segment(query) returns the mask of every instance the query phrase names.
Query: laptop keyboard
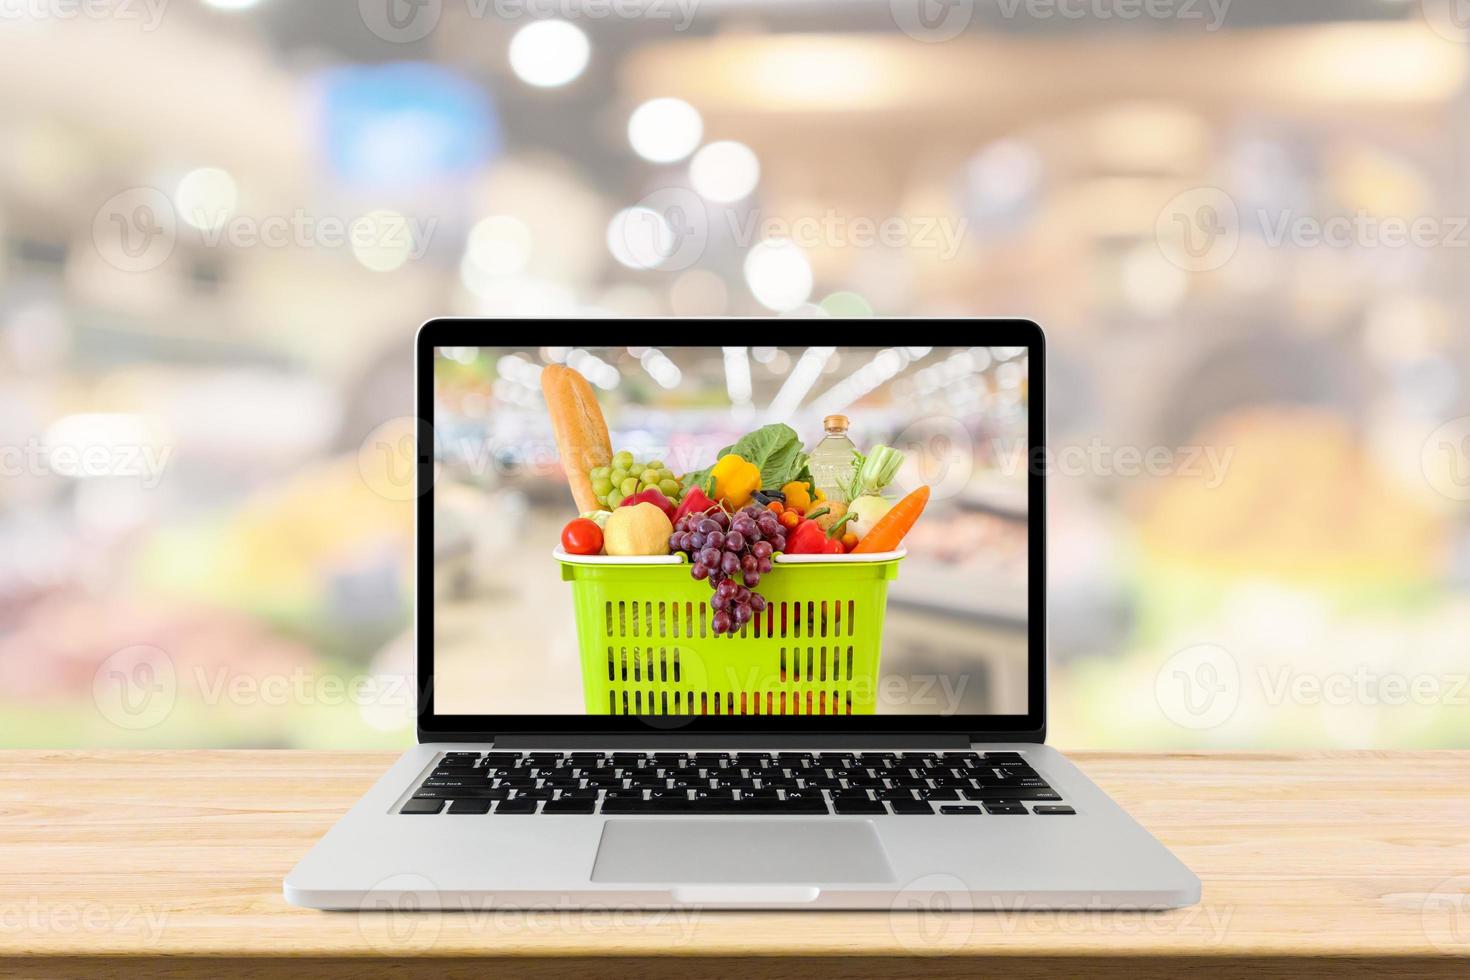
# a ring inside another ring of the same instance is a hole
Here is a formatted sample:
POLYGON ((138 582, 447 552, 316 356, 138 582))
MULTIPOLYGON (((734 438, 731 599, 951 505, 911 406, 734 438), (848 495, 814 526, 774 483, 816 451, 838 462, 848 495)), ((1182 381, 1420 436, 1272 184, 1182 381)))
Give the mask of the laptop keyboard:
POLYGON ((1075 813, 1018 753, 1008 752, 735 752, 493 752, 448 752, 398 812, 408 814, 566 814, 651 815, 665 814, 910 815, 1069 815, 1075 813))

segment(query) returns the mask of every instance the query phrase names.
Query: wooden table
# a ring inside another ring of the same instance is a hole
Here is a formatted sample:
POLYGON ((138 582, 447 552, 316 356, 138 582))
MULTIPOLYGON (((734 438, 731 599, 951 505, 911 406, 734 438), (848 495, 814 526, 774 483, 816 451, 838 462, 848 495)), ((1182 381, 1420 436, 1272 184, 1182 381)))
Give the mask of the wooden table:
POLYGON ((830 974, 888 976, 1199 976, 1208 972, 1269 977, 1313 971, 1399 976, 1470 974, 1470 753, 1282 753, 1145 755, 1078 753, 1075 761, 1204 879, 1204 901, 1197 908, 1161 913, 971 913, 908 909, 868 913, 619 912, 323 913, 290 908, 281 898, 281 877, 391 761, 382 753, 272 752, 0 752, 0 975, 259 976, 283 969, 357 978, 365 973, 502 976, 631 973, 650 978, 711 974, 749 978, 830 974))

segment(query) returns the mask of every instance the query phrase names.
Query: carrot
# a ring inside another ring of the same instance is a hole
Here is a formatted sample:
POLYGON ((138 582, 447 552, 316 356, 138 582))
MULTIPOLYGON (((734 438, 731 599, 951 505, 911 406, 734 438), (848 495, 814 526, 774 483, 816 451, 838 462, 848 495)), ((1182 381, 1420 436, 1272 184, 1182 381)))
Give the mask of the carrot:
POLYGON ((872 527, 851 553, 867 553, 894 551, 916 522, 923 511, 930 497, 930 487, 922 486, 898 502, 872 527))

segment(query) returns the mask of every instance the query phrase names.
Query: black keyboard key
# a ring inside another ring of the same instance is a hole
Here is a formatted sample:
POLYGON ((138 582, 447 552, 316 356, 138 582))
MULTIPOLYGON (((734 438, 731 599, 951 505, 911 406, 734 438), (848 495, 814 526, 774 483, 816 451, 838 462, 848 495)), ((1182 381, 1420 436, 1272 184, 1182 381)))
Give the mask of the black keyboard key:
POLYGON ((918 796, 922 799, 933 801, 956 801, 960 799, 958 791, 951 788, 944 788, 926 787, 916 789, 918 796))
POLYGON ((1068 805, 1036 805, 1031 808, 1033 813, 1041 815, 1074 815, 1076 812, 1074 808, 1068 805))
POLYGON ((784 791, 784 800, 823 800, 823 795, 820 790, 812 790, 788 789, 784 791))
POLYGON ((644 753, 638 752, 614 752, 611 757, 612 765, 616 767, 629 767, 641 765, 644 758, 644 753))
POLYGON ((933 815, 932 805, 924 800, 910 800, 892 800, 888 802, 894 814, 903 815, 933 815))
POLYGON ((841 753, 825 752, 817 754, 814 758, 817 766, 824 768, 845 767, 851 763, 852 755, 848 753, 841 753))
POLYGON ((600 778, 587 778, 584 782, 584 786, 589 789, 607 789, 622 788, 623 779, 612 777, 602 777, 600 778))
POLYGON ((546 802, 542 805, 542 813, 559 814, 590 814, 596 811, 596 798, 568 798, 564 797, 546 802))
POLYGON ((979 815, 983 812, 979 806, 971 805, 941 805, 938 811, 942 814, 959 815, 979 815))
POLYGON ((427 799, 413 798, 404 803, 399 812, 406 814, 438 814, 443 808, 446 802, 441 799, 427 799))
POLYGON ((429 778, 422 784, 423 788, 488 788, 490 784, 488 780, 484 779, 442 778, 429 778))
POLYGON ((770 757, 767 753, 753 752, 742 752, 735 755, 734 760, 735 765, 747 768, 764 768, 770 766, 770 757))
POLYGON ((701 789, 696 789, 693 794, 693 798, 697 801, 710 800, 720 800, 735 801, 735 796, 732 790, 723 788, 719 789, 705 788, 701 789))
POLYGON ((979 755, 974 752, 946 752, 941 757, 942 763, 947 766, 962 768, 976 768, 982 764, 979 755))
POLYGON ((866 767, 873 767, 886 766, 894 757, 893 753, 881 752, 865 752, 859 754, 856 758, 859 765, 866 767))
POLYGON ((886 801, 903 800, 911 800, 915 799, 914 795, 912 790, 906 787, 886 787, 875 790, 875 794, 878 799, 886 801))
POLYGON ((844 815, 877 814, 886 814, 887 812, 884 806, 881 802, 865 799, 845 798, 834 799, 833 805, 836 813, 844 815))
POLYGON ((685 798, 666 798, 642 800, 623 799, 605 799, 601 805, 601 813, 606 814, 653 814, 689 813, 692 802, 685 798))
POLYGON ((683 765, 686 758, 685 754, 680 752, 656 752, 651 755, 654 765, 661 767, 675 767, 683 765))
POLYGON ((520 797, 499 802, 496 806, 494 812, 498 814, 534 814, 537 809, 537 800, 520 797))
POLYGON ((553 788, 549 787, 538 787, 540 788, 516 789, 515 798, 529 800, 548 800, 552 798, 553 792, 553 788))
POLYGON ((451 814, 485 814, 489 812, 493 801, 489 799, 456 799, 451 802, 447 812, 451 814))
POLYGON ((414 794, 415 798, 428 799, 495 799, 504 798, 508 791, 485 787, 461 788, 427 789, 421 789, 414 794))
POLYGON ((605 795, 605 799, 612 800, 616 799, 625 800, 641 800, 644 798, 643 789, 631 788, 629 789, 615 789, 607 791, 605 795))
POLYGON ((488 766, 516 766, 520 761, 520 753, 514 752, 491 752, 486 754, 485 761, 488 766))
POLYGON ((781 752, 776 757, 777 763, 784 768, 805 768, 812 765, 812 757, 810 753, 792 752, 781 752))
POLYGON ((986 802, 984 805, 987 813, 994 815, 1024 815, 1028 812, 1025 806, 1018 803, 1014 804, 1010 804, 986 802))
POLYGON ((1023 800, 1056 801, 1061 799, 1060 795, 1049 789, 1022 788, 1013 786, 1005 787, 986 787, 961 791, 966 799, 978 801, 1018 801, 1023 800))
POLYGON ((562 753, 558 752, 532 752, 525 755, 526 763, 533 766, 542 766, 540 765, 552 766, 558 764, 562 758, 562 753))

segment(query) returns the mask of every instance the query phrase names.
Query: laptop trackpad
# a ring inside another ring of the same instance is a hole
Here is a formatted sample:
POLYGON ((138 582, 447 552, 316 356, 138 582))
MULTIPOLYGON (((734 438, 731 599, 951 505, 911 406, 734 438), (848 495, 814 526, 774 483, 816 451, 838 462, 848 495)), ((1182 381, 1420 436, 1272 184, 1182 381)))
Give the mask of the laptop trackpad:
POLYGON ((614 819, 606 821, 591 877, 593 881, 625 883, 845 883, 894 881, 894 874, 872 822, 859 820, 741 819, 719 820, 647 819, 614 819))

